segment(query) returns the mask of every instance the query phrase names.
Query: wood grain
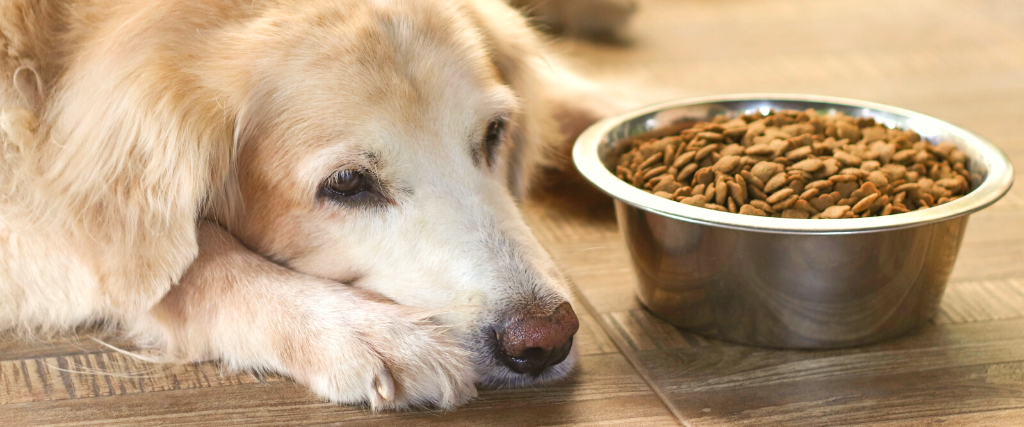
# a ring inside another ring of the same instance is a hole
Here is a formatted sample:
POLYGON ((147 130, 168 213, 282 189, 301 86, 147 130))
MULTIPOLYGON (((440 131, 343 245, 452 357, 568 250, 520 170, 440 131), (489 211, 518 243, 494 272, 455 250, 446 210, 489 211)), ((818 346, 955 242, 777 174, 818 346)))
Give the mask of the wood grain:
POLYGON ((321 402, 301 387, 289 381, 248 382, 212 389, 202 388, 180 389, 88 398, 78 398, 44 402, 14 403, 1 406, 6 425, 92 425, 101 424, 162 425, 168 422, 202 425, 219 425, 240 422, 250 425, 299 425, 310 423, 377 421, 397 422, 402 418, 468 424, 478 419, 491 419, 490 424, 519 425, 533 418, 554 424, 571 422, 575 415, 586 414, 585 420, 604 421, 635 419, 662 425, 679 424, 620 353, 587 354, 581 358, 578 370, 570 380, 530 390, 484 390, 478 399, 454 412, 372 413, 361 408, 341 406, 321 402))

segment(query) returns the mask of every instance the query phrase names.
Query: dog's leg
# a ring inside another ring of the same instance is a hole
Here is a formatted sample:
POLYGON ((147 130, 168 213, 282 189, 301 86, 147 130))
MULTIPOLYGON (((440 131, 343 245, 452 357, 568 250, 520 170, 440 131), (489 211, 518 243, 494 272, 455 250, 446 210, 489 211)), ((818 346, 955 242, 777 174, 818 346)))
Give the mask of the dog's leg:
POLYGON ((475 396, 475 370, 468 355, 440 328, 425 318, 430 314, 392 303, 381 297, 342 284, 306 276, 270 262, 245 248, 219 226, 204 221, 199 228, 200 254, 182 279, 138 326, 140 333, 157 333, 173 356, 188 361, 219 359, 228 367, 236 369, 270 370, 287 374, 325 398, 335 402, 352 404, 367 403, 376 409, 426 405, 448 408, 461 404, 475 396))

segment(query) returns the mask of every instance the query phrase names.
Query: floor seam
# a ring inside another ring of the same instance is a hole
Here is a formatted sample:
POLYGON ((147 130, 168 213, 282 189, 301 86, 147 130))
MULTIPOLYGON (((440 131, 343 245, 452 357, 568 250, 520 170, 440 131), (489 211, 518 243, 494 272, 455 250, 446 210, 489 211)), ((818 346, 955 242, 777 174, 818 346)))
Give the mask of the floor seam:
POLYGON ((646 369, 640 362, 632 351, 627 351, 628 345, 620 340, 623 340, 619 335, 614 333, 613 328, 607 324, 602 313, 598 312, 588 299, 585 297, 574 279, 569 278, 578 301, 582 303, 586 309, 594 318, 603 331, 635 370, 673 416, 685 427, 693 427, 693 425, 685 420, 682 415, 671 403, 666 394, 656 384, 650 377, 646 369))

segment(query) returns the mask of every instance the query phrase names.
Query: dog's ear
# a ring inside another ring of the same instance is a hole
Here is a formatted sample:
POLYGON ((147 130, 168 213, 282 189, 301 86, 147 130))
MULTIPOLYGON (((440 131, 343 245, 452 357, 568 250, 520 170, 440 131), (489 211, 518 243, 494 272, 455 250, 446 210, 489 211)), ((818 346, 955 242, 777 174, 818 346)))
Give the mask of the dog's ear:
POLYGON ((597 120, 621 110, 623 103, 601 93, 599 86, 561 66, 556 57, 546 54, 547 43, 520 13, 500 1, 471 1, 472 12, 496 67, 505 83, 513 89, 521 102, 522 116, 512 136, 508 173, 509 186, 516 197, 524 197, 541 176, 573 171, 570 155, 572 144, 580 133, 597 120))
POLYGON ((556 122, 548 104, 544 103, 544 91, 546 83, 542 70, 545 66, 543 54, 543 42, 523 16, 502 1, 468 1, 469 14, 479 31, 503 82, 513 89, 520 101, 521 113, 511 134, 507 168, 509 189, 516 198, 524 197, 530 187, 539 168, 557 163, 555 152, 552 148, 562 139, 556 122))
POLYGON ((70 57, 59 81, 43 94, 48 108, 40 117, 37 142, 23 147, 9 186, 18 192, 6 198, 17 200, 18 218, 31 218, 34 229, 47 229, 67 237, 84 263, 95 271, 111 304, 123 313, 135 313, 149 308, 174 284, 197 253, 196 222, 212 182, 219 180, 231 156, 231 125, 215 96, 208 93, 185 72, 167 65, 187 62, 140 40, 130 46, 110 43, 92 43, 70 57), (109 58, 131 58, 121 62, 109 58))

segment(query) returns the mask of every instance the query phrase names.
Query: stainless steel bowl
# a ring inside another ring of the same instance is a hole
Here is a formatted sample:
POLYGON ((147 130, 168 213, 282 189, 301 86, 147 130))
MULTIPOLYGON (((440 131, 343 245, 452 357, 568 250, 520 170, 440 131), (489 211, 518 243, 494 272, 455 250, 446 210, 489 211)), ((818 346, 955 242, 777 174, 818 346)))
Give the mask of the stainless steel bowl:
POLYGON ((617 217, 639 279, 638 299, 656 315, 682 328, 733 342, 780 348, 832 348, 864 344, 897 336, 923 325, 935 314, 956 258, 970 214, 994 203, 1010 189, 1013 179, 1013 167, 1002 150, 975 134, 931 117, 890 106, 854 100, 819 96, 771 94, 742 94, 700 98, 659 104, 602 120, 586 130, 577 140, 572 155, 577 168, 592 183, 614 198, 617 217), (841 112, 854 116, 869 116, 886 125, 915 130, 932 143, 951 141, 969 156, 968 168, 973 174, 971 193, 955 201, 920 211, 881 217, 821 220, 770 218, 726 213, 686 205, 654 196, 618 179, 612 172, 617 158, 626 148, 631 138, 665 135, 693 123, 721 115, 736 116, 744 112, 812 108, 820 113, 841 112))

